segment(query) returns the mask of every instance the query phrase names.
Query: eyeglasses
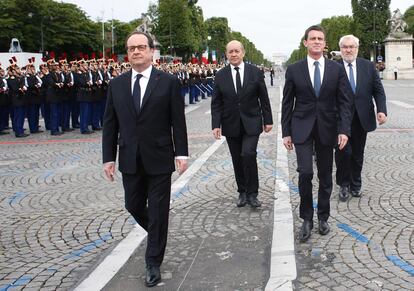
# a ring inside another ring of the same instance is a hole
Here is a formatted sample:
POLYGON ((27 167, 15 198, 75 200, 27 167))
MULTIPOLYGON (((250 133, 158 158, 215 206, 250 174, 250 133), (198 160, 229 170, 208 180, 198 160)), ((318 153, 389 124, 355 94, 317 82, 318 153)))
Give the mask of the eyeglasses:
POLYGON ((135 49, 138 49, 138 51, 145 51, 148 46, 149 45, 137 45, 135 46, 127 46, 127 51, 131 53, 135 51, 135 49))
POLYGON ((341 46, 342 49, 351 49, 351 50, 356 48, 359 46, 355 46, 351 45, 352 46, 341 46))

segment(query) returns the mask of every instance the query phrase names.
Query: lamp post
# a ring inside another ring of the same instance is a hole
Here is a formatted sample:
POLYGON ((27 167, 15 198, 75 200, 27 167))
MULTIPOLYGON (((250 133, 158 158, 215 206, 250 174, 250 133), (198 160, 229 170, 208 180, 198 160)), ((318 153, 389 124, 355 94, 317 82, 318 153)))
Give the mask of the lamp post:
MULTIPOLYGON (((44 35, 43 26, 45 17, 48 17, 50 19, 54 19, 50 16, 48 16, 40 15, 41 18, 40 23, 40 29, 41 43, 41 47, 40 52, 43 53, 44 51, 44 35)), ((35 14, 33 12, 29 12, 28 15, 29 18, 32 18, 35 14)))

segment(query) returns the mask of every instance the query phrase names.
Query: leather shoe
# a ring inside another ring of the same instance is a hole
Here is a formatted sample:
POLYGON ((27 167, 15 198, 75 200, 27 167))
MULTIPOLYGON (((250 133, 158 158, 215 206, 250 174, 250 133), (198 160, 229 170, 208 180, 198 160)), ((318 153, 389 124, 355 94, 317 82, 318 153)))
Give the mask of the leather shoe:
POLYGON ((81 132, 81 134, 93 134, 94 132, 90 130, 86 130, 88 131, 81 132))
POLYGON ((244 207, 247 203, 246 193, 240 193, 239 196, 237 204, 237 207, 244 207))
POLYGON ((355 189, 351 190, 351 195, 354 197, 361 197, 361 189, 355 189))
POLYGON ((161 280, 160 270, 158 266, 147 266, 146 271, 145 285, 148 287, 152 287, 158 284, 161 280))
POLYGON ((15 138, 21 138, 29 136, 29 134, 24 133, 22 134, 18 134, 14 135, 17 137, 15 138))
POLYGON ((313 221, 309 220, 304 220, 299 234, 299 238, 300 242, 305 242, 309 239, 311 235, 311 231, 313 228, 313 221))
POLYGON ((248 196, 247 198, 247 202, 251 207, 256 208, 261 206, 261 202, 257 199, 257 197, 252 196, 248 196))
POLYGON ((55 136, 59 136, 63 134, 63 132, 58 131, 56 132, 52 132, 51 135, 55 136))
POLYGON ((346 202, 348 200, 349 196, 349 191, 348 186, 340 186, 339 193, 339 200, 343 202, 346 202))
POLYGON ((319 223, 319 232, 321 235, 325 235, 329 233, 330 232, 330 228, 328 222, 325 220, 320 220, 319 223))

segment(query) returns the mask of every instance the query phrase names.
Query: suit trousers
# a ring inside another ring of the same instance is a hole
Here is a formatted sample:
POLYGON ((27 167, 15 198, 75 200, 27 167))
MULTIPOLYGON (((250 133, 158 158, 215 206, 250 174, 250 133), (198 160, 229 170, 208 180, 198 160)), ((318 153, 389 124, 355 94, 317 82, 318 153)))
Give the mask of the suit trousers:
POLYGON ((328 220, 330 213, 330 198, 332 190, 332 178, 333 156, 333 145, 325 145, 321 143, 319 136, 316 121, 312 131, 312 132, 305 142, 300 144, 295 144, 295 149, 297 157, 297 161, 299 177, 299 182, 298 182, 300 198, 300 217, 305 220, 312 220, 314 211, 313 206, 312 181, 313 177, 313 155, 314 149, 316 154, 316 163, 319 182, 318 196, 317 211, 319 220, 328 220))
POLYGON ((259 184, 258 178, 257 155, 257 146, 259 138, 259 135, 247 135, 242 129, 242 133, 236 137, 226 137, 227 142, 232 159, 235 176, 238 190, 239 193, 245 193, 249 196, 257 197, 259 184))
POLYGON ((361 189, 362 180, 361 175, 364 158, 364 152, 367 136, 367 132, 362 128, 360 120, 357 113, 355 111, 351 126, 351 135, 345 148, 341 151, 336 148, 335 153, 335 160, 337 169, 336 174, 336 183, 340 186, 349 186, 351 190, 357 191, 361 189))
POLYGON ((140 226, 144 228, 148 233, 146 255, 145 253, 146 264, 149 266, 160 266, 163 260, 167 241, 170 202, 171 184, 171 173, 158 175, 150 175, 146 173, 140 159, 138 157, 138 171, 134 174, 122 174, 125 197, 125 206, 140 226))

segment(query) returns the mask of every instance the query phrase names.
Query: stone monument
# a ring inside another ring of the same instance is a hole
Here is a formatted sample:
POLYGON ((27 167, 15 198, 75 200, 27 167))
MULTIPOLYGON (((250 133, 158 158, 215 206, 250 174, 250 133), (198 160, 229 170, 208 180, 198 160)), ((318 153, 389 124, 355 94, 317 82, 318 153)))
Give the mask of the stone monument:
POLYGON ((390 32, 384 41, 385 51, 385 66, 386 68, 383 74, 384 79, 394 79, 394 70, 398 70, 398 79, 414 79, 413 56, 413 36, 405 32, 407 28, 407 23, 403 20, 403 16, 398 8, 393 13, 392 17, 385 22, 390 26, 390 32))
POLYGON ((160 44, 152 33, 151 34, 152 30, 153 24, 151 20, 148 16, 147 14, 143 13, 141 15, 141 19, 142 21, 140 25, 135 29, 138 31, 140 31, 146 33, 150 35, 154 41, 154 45, 155 47, 154 51, 153 60, 154 63, 160 60, 160 44))

